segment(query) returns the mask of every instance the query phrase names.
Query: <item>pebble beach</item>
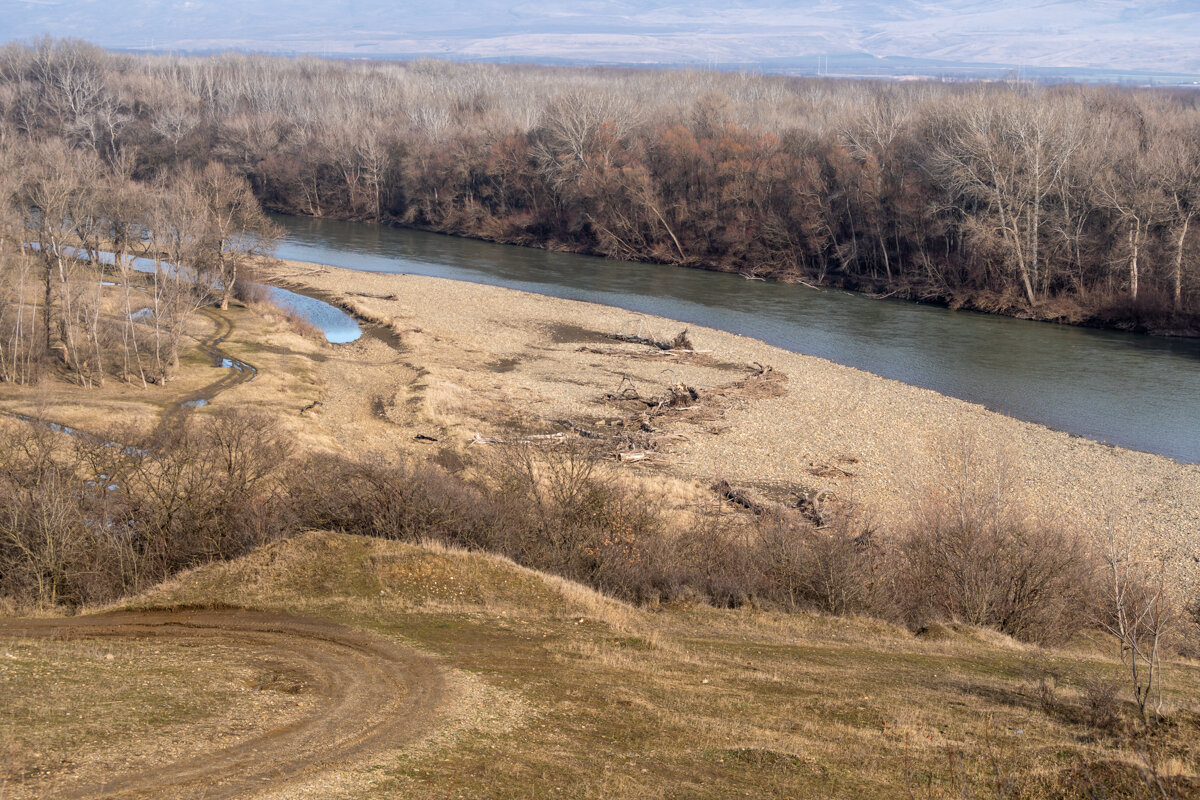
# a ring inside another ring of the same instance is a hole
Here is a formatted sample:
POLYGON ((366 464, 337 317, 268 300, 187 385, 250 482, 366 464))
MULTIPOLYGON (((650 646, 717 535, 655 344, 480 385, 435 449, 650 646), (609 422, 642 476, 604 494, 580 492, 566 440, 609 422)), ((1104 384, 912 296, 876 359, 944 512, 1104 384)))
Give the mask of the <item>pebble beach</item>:
POLYGON ((396 398, 398 408, 414 408, 411 426, 435 421, 462 443, 512 430, 571 424, 602 433, 622 414, 611 399, 622 392, 653 398, 681 384, 695 389, 700 399, 688 413, 654 420, 661 444, 651 457, 628 468, 652 470, 705 487, 720 479, 780 500, 800 492, 822 492, 853 500, 885 529, 902 523, 930 482, 944 479, 947 448, 962 442, 1009 465, 1019 493, 1038 513, 1085 528, 1097 536, 1128 536, 1144 557, 1165 559, 1174 582, 1190 594, 1200 582, 1200 466, 1100 443, 992 412, 986 408, 819 358, 789 352, 743 336, 605 306, 444 279, 370 273, 282 261, 272 269, 285 285, 317 293, 359 315, 391 328, 403 344, 406 368, 421 373, 396 398), (610 333, 669 341, 686 327, 692 353, 670 353, 610 338, 610 333), (768 393, 743 387, 765 367, 779 378, 768 393), (419 391, 424 404, 411 402, 419 391))

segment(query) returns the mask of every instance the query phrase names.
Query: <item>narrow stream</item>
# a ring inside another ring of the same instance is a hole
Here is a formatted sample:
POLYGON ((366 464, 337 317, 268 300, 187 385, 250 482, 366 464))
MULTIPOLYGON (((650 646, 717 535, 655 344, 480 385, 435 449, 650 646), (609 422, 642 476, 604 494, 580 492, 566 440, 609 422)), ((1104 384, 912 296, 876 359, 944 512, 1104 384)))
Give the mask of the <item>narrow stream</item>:
MULTIPOLYGON (((330 343, 350 343, 361 337, 362 331, 357 321, 345 311, 321 300, 275 286, 261 285, 271 302, 277 306, 291 312, 321 330, 330 343)), ((155 274, 157 264, 151 258, 137 257, 132 259, 131 265, 135 271, 145 274, 155 274)), ((97 256, 101 262, 110 265, 115 264, 115 256, 112 252, 100 251, 97 256)), ((147 307, 135 312, 134 318, 143 320, 152 317, 153 311, 147 307)), ((114 288, 118 283, 110 281, 101 281, 101 285, 114 288)), ((80 257, 87 257, 74 248, 68 248, 70 256, 79 252, 80 257)), ((172 265, 163 263, 165 269, 172 270, 172 265)))

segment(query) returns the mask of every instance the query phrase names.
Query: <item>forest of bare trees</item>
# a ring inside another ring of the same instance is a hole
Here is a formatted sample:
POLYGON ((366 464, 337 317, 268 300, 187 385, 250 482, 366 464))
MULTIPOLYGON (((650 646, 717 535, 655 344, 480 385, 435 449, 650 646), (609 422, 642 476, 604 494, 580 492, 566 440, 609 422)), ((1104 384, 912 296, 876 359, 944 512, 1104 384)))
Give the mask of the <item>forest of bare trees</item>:
POLYGON ((817 282, 1039 318, 1177 332, 1200 328, 1200 269, 1193 218, 1200 207, 1200 112, 1196 93, 1103 87, 831 81, 710 72, 564 69, 427 62, 355 62, 234 55, 199 57, 119 55, 78 42, 46 40, 0 50, 0 244, 10 301, 0 308, 0 378, 27 378, 39 352, 55 350, 88 382, 110 374, 162 377, 169 370, 171 321, 186 317, 195 290, 161 278, 163 328, 149 342, 143 329, 100 312, 95 287, 73 278, 71 252, 115 248, 118 272, 136 253, 197 266, 221 302, 235 286, 238 266, 264 226, 257 204, 286 212, 394 223, 497 241, 744 273, 748 276, 817 282), (102 336, 121 341, 119 363, 103 363, 102 336))
POLYGON ((224 308, 237 285, 239 266, 271 242, 271 230, 245 178, 217 161, 198 168, 187 164, 144 182, 131 179, 125 164, 111 162, 91 148, 74 148, 58 137, 35 142, 8 135, 0 141, 0 381, 34 383, 48 364, 60 365, 83 386, 102 385, 108 376, 144 385, 169 380, 178 366, 180 345, 190 319, 205 304, 218 301, 224 308))

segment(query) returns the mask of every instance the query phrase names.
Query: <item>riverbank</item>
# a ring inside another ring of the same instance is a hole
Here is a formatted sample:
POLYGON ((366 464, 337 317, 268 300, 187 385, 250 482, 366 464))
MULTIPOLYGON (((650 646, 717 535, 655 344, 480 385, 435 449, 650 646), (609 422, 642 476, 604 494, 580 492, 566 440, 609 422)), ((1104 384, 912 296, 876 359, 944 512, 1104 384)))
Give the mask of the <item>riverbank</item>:
MULTIPOLYGON (((934 283, 909 280, 893 283, 866 275, 827 274, 823 279, 798 274, 776 273, 765 275, 745 272, 736 266, 694 261, 680 263, 642 259, 627 253, 624 260, 651 266, 667 266, 696 271, 740 276, 747 279, 780 285, 803 285, 817 288, 842 290, 873 299, 891 299, 918 304, 1050 324, 1169 338, 1200 339, 1200 313, 1173 313, 1167 301, 1143 299, 1133 305, 1125 295, 1116 294, 1086 303, 1073 296, 1048 297, 1032 307, 1016 290, 1008 293, 986 290, 955 289, 934 283)), ((298 219, 321 219, 365 225, 379 225, 382 229, 407 230, 493 244, 577 255, 613 261, 612 257, 591 248, 573 246, 569 243, 544 241, 443 229, 436 227, 361 220, 336 216, 312 217, 287 208, 270 208, 271 213, 298 219)))
POLYGON ((1097 530, 1128 532, 1148 555, 1165 558, 1180 585, 1195 586, 1200 568, 1200 467, 1095 442, 997 414, 979 406, 821 359, 792 353, 746 337, 688 325, 692 353, 675 353, 609 338, 616 333, 670 341, 685 327, 682 323, 610 307, 443 279, 369 273, 283 261, 274 271, 296 289, 318 292, 362 317, 389 325, 403 341, 403 375, 383 387, 351 366, 341 365, 334 398, 321 410, 344 448, 366 451, 381 445, 378 435, 355 426, 355 417, 383 418, 402 429, 392 440, 448 458, 451 451, 491 447, 487 442, 533 433, 548 434, 582 430, 622 448, 631 472, 669 487, 669 501, 682 505, 712 500, 711 484, 721 479, 766 498, 791 503, 816 496, 855 503, 887 530, 902 522, 931 483, 946 479, 949 452, 965 442, 976 451, 1013 466, 1015 489, 1043 513, 1097 530), (697 397, 652 416, 645 430, 631 424, 654 399, 668 399, 680 384, 695 390, 697 397))

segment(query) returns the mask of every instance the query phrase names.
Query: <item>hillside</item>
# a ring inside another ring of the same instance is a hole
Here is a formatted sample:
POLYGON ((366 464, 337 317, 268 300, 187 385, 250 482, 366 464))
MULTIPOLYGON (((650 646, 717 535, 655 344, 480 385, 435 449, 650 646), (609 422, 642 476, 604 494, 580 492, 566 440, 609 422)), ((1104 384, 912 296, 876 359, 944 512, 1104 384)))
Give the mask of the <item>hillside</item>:
MULTIPOLYGON (((441 685, 435 710, 421 720, 430 730, 415 743, 366 750, 314 772, 302 769, 253 796, 347 798, 418 797, 956 797, 983 796, 1082 797, 1101 780, 1120 796, 1153 796, 1125 742, 1124 723, 1099 719, 1097 686, 1119 674, 1108 648, 1084 641, 1069 650, 1036 650, 984 631, 941 627, 916 635, 873 621, 687 606, 639 610, 491 556, 312 532, 226 564, 198 568, 123 605, 131 610, 210 608, 176 612, 178 621, 228 607, 299 615, 349 626, 361 638, 430 657, 441 685)), ((165 632, 143 641, 11 637, 11 626, 0 629, 0 684, 8 701, 0 710, 0 738, 9 754, 5 797, 38 797, 50 785, 69 788, 132 764, 147 770, 178 757, 168 742, 180 735, 228 754, 241 742, 337 708, 343 700, 303 658, 258 653, 251 644, 175 643, 165 632), (138 702, 110 703, 114 690, 139 685, 138 702)), ((1153 759, 1165 775, 1164 786, 1195 791, 1200 718, 1182 709, 1153 744, 1153 759)), ((1200 693, 1200 664, 1172 663, 1168 674, 1173 708, 1193 708, 1200 693)), ((419 691, 435 677, 409 674, 407 692, 419 691)), ((170 796, 200 796, 203 784, 170 796)), ((226 795, 213 783, 209 797, 226 795)))

